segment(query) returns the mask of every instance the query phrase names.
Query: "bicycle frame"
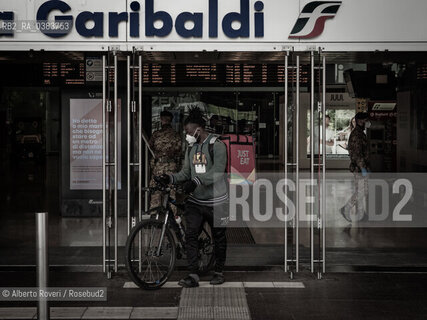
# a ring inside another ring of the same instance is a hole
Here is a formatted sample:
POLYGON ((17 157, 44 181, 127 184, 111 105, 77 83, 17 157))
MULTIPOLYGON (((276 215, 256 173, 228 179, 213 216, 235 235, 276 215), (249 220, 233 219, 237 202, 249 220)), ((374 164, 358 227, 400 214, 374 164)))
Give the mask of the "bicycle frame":
POLYGON ((160 252, 166 228, 167 228, 168 221, 170 212, 168 204, 169 202, 169 197, 170 197, 169 193, 165 193, 163 200, 162 206, 165 210, 165 219, 162 228, 161 237, 160 235, 159 243, 157 251, 157 256, 160 256, 160 252))
MULTIPOLYGON (((176 199, 170 198, 170 190, 166 189, 167 190, 162 190, 163 197, 162 206, 148 210, 157 213, 155 220, 159 220, 159 210, 161 213, 165 212, 165 218, 163 222, 161 234, 158 245, 157 249, 156 256, 160 256, 161 247, 163 242, 164 236, 169 223, 173 229, 174 232, 177 239, 177 245, 183 248, 184 239, 180 231, 180 227, 173 217, 171 217, 171 209, 170 204, 174 205, 177 209, 184 210, 186 205, 176 203, 176 199)), ((150 241, 150 245, 152 244, 150 241)))
MULTIPOLYGON (((171 209, 169 204, 173 205, 179 209, 184 209, 183 206, 176 203, 176 200, 171 198, 169 192, 163 192, 163 200, 161 208, 161 211, 165 212, 165 220, 164 218, 161 234, 159 241, 158 248, 156 254, 158 257, 160 254, 161 247, 164 237, 165 233, 169 223, 171 224, 174 229, 178 242, 178 243, 182 248, 182 240, 183 242, 182 236, 179 231, 179 227, 175 220, 170 217, 171 209)), ((158 208, 151 209, 157 212, 156 221, 158 218, 158 208)))

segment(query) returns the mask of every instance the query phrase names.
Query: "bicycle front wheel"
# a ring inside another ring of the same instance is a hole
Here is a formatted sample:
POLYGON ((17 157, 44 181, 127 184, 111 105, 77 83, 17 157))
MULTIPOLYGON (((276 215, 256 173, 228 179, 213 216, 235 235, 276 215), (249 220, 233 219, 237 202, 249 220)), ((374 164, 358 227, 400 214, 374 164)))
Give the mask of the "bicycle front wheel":
POLYGON ((161 243, 160 243, 162 232, 163 223, 159 221, 147 220, 139 223, 132 229, 126 243, 126 266, 131 279, 140 287, 144 289, 157 289, 166 283, 173 271, 176 259, 176 244, 173 236, 170 230, 166 227, 161 243))

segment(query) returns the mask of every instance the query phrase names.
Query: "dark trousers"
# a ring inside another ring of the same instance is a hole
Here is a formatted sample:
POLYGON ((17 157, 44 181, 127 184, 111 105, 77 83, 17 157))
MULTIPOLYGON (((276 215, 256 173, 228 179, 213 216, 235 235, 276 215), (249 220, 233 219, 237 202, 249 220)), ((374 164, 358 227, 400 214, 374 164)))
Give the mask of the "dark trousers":
POLYGON ((199 269, 198 249, 198 239, 205 221, 211 226, 214 243, 215 265, 215 272, 222 272, 223 270, 226 258, 227 243, 226 236, 226 227, 214 227, 214 211, 213 207, 195 204, 193 203, 187 203, 186 206, 185 216, 186 226, 186 251, 189 269, 190 273, 198 273, 199 269))

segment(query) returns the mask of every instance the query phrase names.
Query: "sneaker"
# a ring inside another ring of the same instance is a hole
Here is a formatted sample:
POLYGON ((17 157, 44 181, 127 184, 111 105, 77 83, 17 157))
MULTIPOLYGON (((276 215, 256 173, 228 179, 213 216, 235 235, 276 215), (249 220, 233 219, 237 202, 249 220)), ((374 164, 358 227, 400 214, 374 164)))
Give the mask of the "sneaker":
POLYGON ((222 272, 215 272, 213 277, 210 282, 211 285, 219 285, 225 282, 225 280, 224 276, 222 272))
POLYGON ((351 223, 352 221, 350 217, 350 213, 347 211, 345 206, 340 209, 340 213, 343 217, 346 220, 351 223))
POLYGON ((188 276, 182 279, 177 284, 181 286, 185 288, 199 287, 198 276, 188 275, 188 276))

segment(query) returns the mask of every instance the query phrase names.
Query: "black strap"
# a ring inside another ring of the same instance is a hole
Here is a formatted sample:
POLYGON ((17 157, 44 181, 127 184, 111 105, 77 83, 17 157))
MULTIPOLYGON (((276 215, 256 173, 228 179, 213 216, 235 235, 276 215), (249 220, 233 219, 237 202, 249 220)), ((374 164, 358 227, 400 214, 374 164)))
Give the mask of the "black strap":
POLYGON ((214 145, 216 141, 215 139, 215 141, 214 143, 209 143, 208 147, 209 153, 212 163, 213 165, 214 163, 214 153, 213 148, 214 150, 214 145))

